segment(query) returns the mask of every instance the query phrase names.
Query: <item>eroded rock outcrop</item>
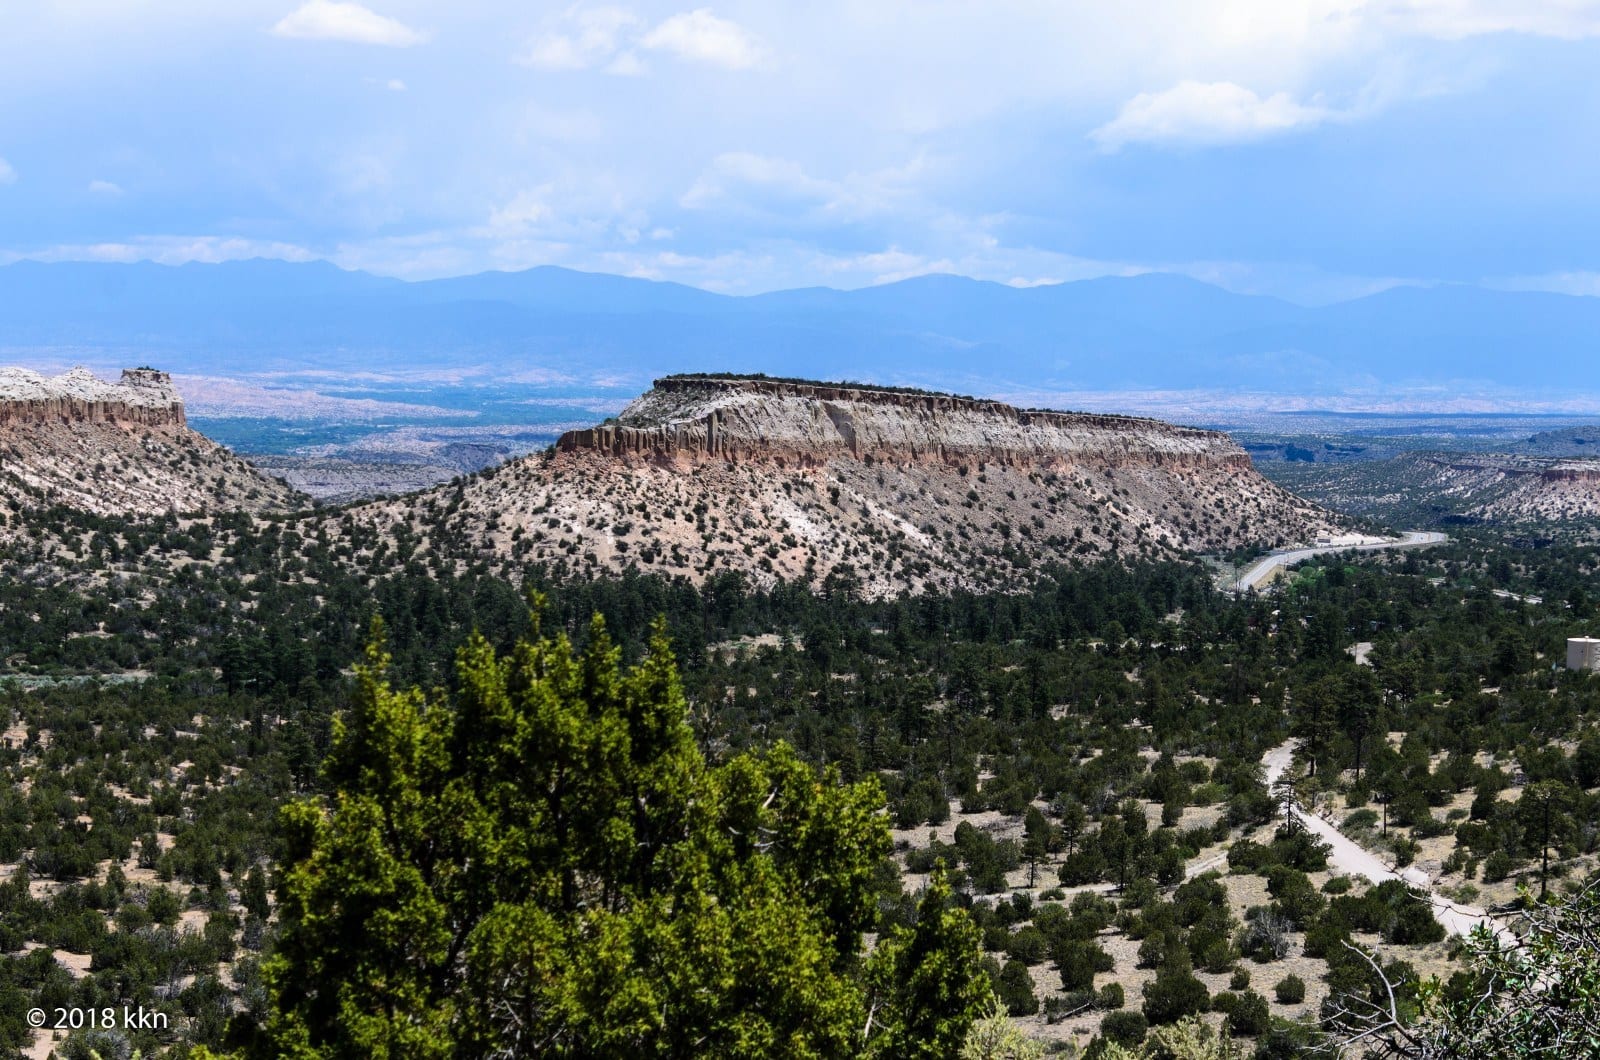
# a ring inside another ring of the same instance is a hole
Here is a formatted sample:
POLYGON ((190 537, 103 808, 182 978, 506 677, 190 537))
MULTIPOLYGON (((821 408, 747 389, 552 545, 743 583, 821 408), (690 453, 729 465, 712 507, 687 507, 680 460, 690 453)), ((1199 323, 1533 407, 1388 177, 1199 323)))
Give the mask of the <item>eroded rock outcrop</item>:
POLYGON ((424 549, 464 549, 513 576, 533 565, 588 573, 634 569, 700 581, 730 571, 767 586, 780 580, 822 586, 835 577, 876 598, 935 589, 1012 589, 1029 583, 1039 566, 1312 540, 1337 528, 1338 520, 1260 477, 1240 448, 1223 435, 1137 418, 1038 411, 941 394, 759 379, 678 377, 661 380, 611 422, 564 435, 552 453, 531 456, 410 497, 376 502, 342 513, 424 549))
POLYGON ((615 423, 567 433, 558 442, 558 451, 592 451, 616 458, 667 461, 771 462, 781 466, 815 467, 844 456, 892 463, 956 466, 987 462, 1017 468, 1062 469, 1084 465, 1120 468, 1250 468, 1249 456, 1225 434, 1135 417, 1021 409, 999 402, 941 394, 763 380, 668 377, 625 409, 615 423))
POLYGON ((1600 484, 1600 460, 1588 460, 1582 461, 1566 460, 1545 468, 1540 473, 1542 478, 1548 482, 1600 484))
MULTIPOLYGON (((22 367, 0 368, 0 497, 19 509, 61 505, 105 515, 149 515, 231 509, 268 510, 299 506, 301 498, 285 484, 262 475, 233 453, 188 428, 182 398, 167 373, 147 368, 126 369, 117 383, 103 381, 83 367, 50 378, 22 367)), ((0 524, 0 535, 14 530, 19 520, 7 516, 0 524)))
POLYGON ((104 382, 87 369, 80 367, 50 378, 22 367, 0 368, 0 428, 27 425, 97 423, 124 426, 185 428, 186 422, 183 403, 168 373, 147 368, 124 369, 119 383, 104 382))

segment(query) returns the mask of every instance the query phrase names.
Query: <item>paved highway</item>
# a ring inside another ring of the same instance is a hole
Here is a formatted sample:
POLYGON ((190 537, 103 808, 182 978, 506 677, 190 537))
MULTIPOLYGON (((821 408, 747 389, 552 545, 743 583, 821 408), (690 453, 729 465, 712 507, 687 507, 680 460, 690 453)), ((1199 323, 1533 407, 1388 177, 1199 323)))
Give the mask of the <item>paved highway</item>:
POLYGON ((1448 541, 1447 535, 1437 532, 1412 531, 1395 538, 1350 545, 1330 545, 1295 549, 1271 553, 1252 564, 1229 588, 1238 592, 1261 587, 1275 571, 1318 555, 1356 550, 1369 551, 1430 546, 1448 541))

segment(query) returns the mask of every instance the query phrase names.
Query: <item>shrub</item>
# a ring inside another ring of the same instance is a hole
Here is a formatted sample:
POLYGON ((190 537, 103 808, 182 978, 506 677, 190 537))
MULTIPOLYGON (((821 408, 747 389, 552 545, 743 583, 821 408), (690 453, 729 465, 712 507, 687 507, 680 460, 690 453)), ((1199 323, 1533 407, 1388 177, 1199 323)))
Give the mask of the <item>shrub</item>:
POLYGON ((1433 914, 1431 905, 1424 897, 1412 896, 1410 901, 1402 901, 1397 904, 1394 917, 1385 933, 1386 940, 1403 945, 1416 945, 1440 941, 1446 936, 1444 927, 1433 914))
POLYGON ((1168 961, 1158 972, 1156 978, 1143 987, 1144 1000, 1143 1009, 1146 1018, 1153 1024, 1171 1023, 1190 1015, 1202 1013, 1209 1007, 1210 997, 1204 985, 1183 964, 1168 961))
POLYGON ((1038 1011, 1039 1005, 1034 989, 1034 982, 1025 964, 1017 960, 1010 960, 1005 965, 996 983, 996 991, 1007 1011, 1013 1017, 1031 1015, 1038 1011))
POLYGON ((1127 1048, 1138 1046, 1144 1041, 1149 1028, 1149 1023, 1145 1016, 1135 1010, 1110 1012, 1102 1021, 1100 1030, 1102 1035, 1106 1040, 1127 1048))
POLYGON ((1270 907, 1254 907, 1246 913, 1246 924, 1239 938, 1240 952, 1260 963, 1267 963, 1283 959, 1288 955, 1290 948, 1289 933, 1293 925, 1288 919, 1270 907))
POLYGON ((1047 1023, 1053 1024, 1089 1011, 1097 1006, 1098 996, 1091 990, 1067 991, 1059 995, 1047 997, 1044 1002, 1043 1007, 1047 1023))
POLYGON ((1371 830, 1379 824, 1379 816, 1377 812, 1369 809, 1359 809, 1349 814, 1345 819, 1341 830, 1346 832, 1371 830))
POLYGON ((1271 854, 1269 848, 1249 840, 1241 839, 1233 844, 1228 851, 1227 860, 1231 872, 1240 873, 1256 872, 1270 862, 1271 854))
POLYGON ((1060 971, 1064 990, 1091 990, 1093 985, 1093 977, 1096 972, 1109 971, 1114 968, 1114 960, 1100 947, 1092 942, 1070 939, 1054 948, 1055 961, 1060 971))
POLYGON ((1309 879, 1302 871, 1286 866, 1275 866, 1268 871, 1268 891, 1285 916, 1297 927, 1302 928, 1325 906, 1325 900, 1311 884, 1309 879))
POLYGON ((1330 846, 1305 829, 1288 829, 1280 826, 1269 849, 1274 861, 1307 872, 1326 869, 1330 846))
POLYGON ((1300 977, 1290 974, 1278 982, 1275 987, 1274 992, 1277 1001, 1283 1004, 1298 1004, 1304 1001, 1306 994, 1306 984, 1300 977))
POLYGON ((1047 941, 1043 932, 1029 924, 1010 936, 1005 947, 1008 956, 1027 965, 1039 964, 1045 959, 1047 952, 1047 941))
POLYGON ((1239 995, 1233 1008, 1228 1014, 1224 1025, 1228 1033, 1234 1036, 1254 1037, 1265 1032, 1271 1026, 1271 1018, 1266 999, 1256 992, 1248 990, 1239 995))
POLYGON ((998 999, 993 999, 989 1009, 970 1028, 962 1044, 959 1056, 961 1060, 1043 1060, 1043 1046, 1029 1039, 1012 1023, 998 999))

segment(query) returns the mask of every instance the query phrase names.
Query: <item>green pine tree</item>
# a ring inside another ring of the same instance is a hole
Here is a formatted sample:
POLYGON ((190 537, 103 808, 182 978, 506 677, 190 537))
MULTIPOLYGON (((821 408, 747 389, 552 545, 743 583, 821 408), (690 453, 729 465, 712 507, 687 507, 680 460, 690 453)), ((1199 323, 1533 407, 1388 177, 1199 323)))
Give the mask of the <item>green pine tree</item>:
POLYGON ((459 690, 451 697, 392 687, 380 629, 357 672, 356 699, 336 726, 324 774, 330 795, 294 804, 283 813, 286 858, 279 877, 280 940, 263 967, 274 1007, 259 1052, 292 1057, 737 1057, 952 1056, 990 995, 974 927, 940 880, 925 895, 916 929, 886 938, 869 961, 860 952, 876 914, 876 875, 890 848, 882 792, 875 780, 845 786, 835 771, 811 769, 786 745, 709 764, 696 746, 663 626, 658 626, 647 658, 627 671, 597 617, 581 653, 564 637, 525 639, 503 656, 477 636, 459 653, 459 690))

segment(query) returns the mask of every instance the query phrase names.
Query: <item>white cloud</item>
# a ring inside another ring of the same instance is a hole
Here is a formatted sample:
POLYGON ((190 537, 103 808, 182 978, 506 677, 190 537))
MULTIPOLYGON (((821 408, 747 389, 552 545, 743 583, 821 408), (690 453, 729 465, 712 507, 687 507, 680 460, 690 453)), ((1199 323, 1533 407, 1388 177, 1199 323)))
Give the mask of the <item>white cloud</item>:
POLYGON ((486 223, 465 229, 464 235, 487 244, 499 267, 524 267, 518 263, 541 264, 553 261, 552 255, 578 248, 600 248, 638 240, 638 234, 651 224, 647 214, 632 198, 632 190, 607 171, 573 170, 554 175, 540 185, 524 188, 491 209, 486 223))
POLYGON ((257 258, 266 258, 299 262, 316 260, 321 256, 304 247, 289 243, 210 235, 200 236, 138 236, 127 241, 86 244, 63 244, 32 251, 14 252, 10 258, 51 262, 68 261, 95 261, 125 263, 148 261, 171 265, 193 262, 210 263, 257 258))
POLYGON ((604 69, 606 73, 618 76, 642 76, 648 72, 648 68, 639 58, 636 53, 629 51, 620 52, 604 69))
POLYGON ((1545 292, 1588 297, 1600 297, 1600 272, 1579 270, 1550 273, 1541 275, 1513 277, 1486 281, 1485 286, 1505 290, 1545 292))
POLYGON ((736 23, 718 17, 707 7, 672 15, 641 38, 640 45, 649 49, 667 51, 686 61, 698 62, 734 70, 749 69, 762 64, 767 53, 760 41, 736 23))
POLYGON ((738 71, 762 65, 768 52, 757 38, 742 27, 704 8, 675 14, 652 27, 638 15, 619 7, 573 7, 550 19, 515 60, 522 65, 546 71, 579 71, 597 69, 617 76, 638 76, 648 72, 636 49, 668 53, 682 60, 738 71))
POLYGON ((547 71, 574 71, 590 69, 610 63, 610 67, 624 66, 607 72, 630 74, 638 72, 638 59, 623 49, 625 39, 635 35, 643 25, 642 19, 630 12, 616 7, 572 8, 547 23, 546 29, 532 39, 523 53, 515 58, 519 64, 547 71))
POLYGON ((718 156, 680 199, 680 205, 692 209, 705 208, 736 197, 749 198, 753 190, 764 199, 776 198, 790 203, 825 202, 837 196, 841 190, 840 184, 811 177, 799 164, 791 160, 745 152, 729 152, 718 156))
POLYGON ((505 204, 492 210, 489 221, 489 229, 495 236, 506 236, 522 234, 540 223, 551 219, 553 212, 547 201, 553 189, 549 184, 538 188, 522 191, 505 204))
POLYGON ((897 212, 907 215, 920 214, 915 187, 928 164, 921 154, 904 165, 860 173, 850 173, 836 180, 814 176, 795 160, 749 152, 727 152, 716 157, 679 199, 679 206, 693 210, 723 209, 779 217, 791 222, 843 223, 897 212))
POLYGON ((1263 98, 1249 89, 1231 82, 1182 81, 1168 90, 1137 95, 1125 103, 1112 121, 1094 130, 1089 136, 1107 150, 1114 151, 1129 143, 1223 144, 1250 141, 1299 128, 1312 127, 1341 115, 1323 106, 1301 104, 1282 91, 1263 98))
POLYGON ((96 179, 91 181, 88 185, 88 190, 94 194, 110 197, 120 197, 123 193, 123 189, 114 182, 96 179))
POLYGON ((281 20, 271 29, 274 35, 287 38, 329 40, 397 47, 409 47, 423 42, 427 36, 398 21, 381 15, 360 4, 338 0, 309 0, 281 20))
POLYGON ((15 170, 7 160, 0 156, 0 185, 3 185, 15 183, 17 179, 17 174, 15 170))
POLYGON ((396 78, 392 78, 387 81, 385 86, 388 90, 398 92, 403 92, 407 90, 407 85, 403 80, 396 78))
POLYGON ((1578 39, 1600 36, 1600 4, 1592 0, 1388 0, 1367 5, 1378 18, 1405 31, 1448 40, 1500 33, 1509 33, 1565 39, 1578 39))

